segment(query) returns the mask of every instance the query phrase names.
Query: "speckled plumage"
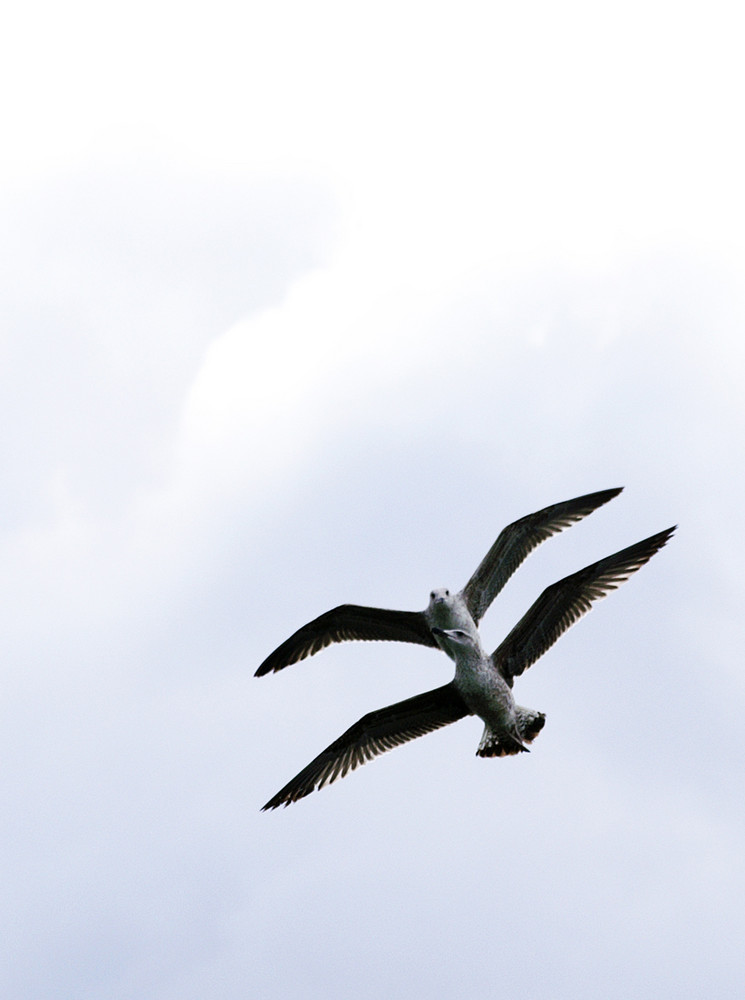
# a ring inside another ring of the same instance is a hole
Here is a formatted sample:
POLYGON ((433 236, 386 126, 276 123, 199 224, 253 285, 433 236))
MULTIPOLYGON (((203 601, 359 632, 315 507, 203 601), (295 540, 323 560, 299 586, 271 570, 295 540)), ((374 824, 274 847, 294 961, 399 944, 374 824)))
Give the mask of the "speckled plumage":
POLYGON ((257 669, 256 676, 278 671, 320 651, 333 643, 354 640, 403 641, 438 647, 431 628, 460 628, 477 637, 478 622, 511 576, 532 550, 545 540, 580 520, 619 494, 623 488, 615 488, 586 495, 552 505, 518 520, 504 528, 463 589, 456 593, 444 588, 431 591, 428 607, 422 613, 374 608, 349 604, 341 605, 319 616, 299 629, 271 653, 257 669))
POLYGON ((593 602, 605 596, 647 562, 672 537, 673 527, 606 557, 548 587, 492 654, 485 654, 478 635, 461 628, 447 629, 434 625, 433 638, 455 659, 455 675, 450 684, 367 714, 315 758, 262 807, 267 810, 299 800, 387 750, 469 715, 478 715, 484 720, 485 730, 476 754, 483 757, 512 755, 523 752, 544 726, 545 715, 515 704, 512 692, 513 680, 541 656, 572 625, 591 608, 593 602))
POLYGON ((505 756, 527 751, 526 743, 532 742, 546 720, 544 715, 516 705, 510 685, 495 664, 492 657, 484 652, 480 642, 462 629, 443 630, 435 628, 434 632, 455 661, 456 666, 453 684, 472 714, 479 716, 485 722, 485 729, 477 752, 479 756, 505 756))

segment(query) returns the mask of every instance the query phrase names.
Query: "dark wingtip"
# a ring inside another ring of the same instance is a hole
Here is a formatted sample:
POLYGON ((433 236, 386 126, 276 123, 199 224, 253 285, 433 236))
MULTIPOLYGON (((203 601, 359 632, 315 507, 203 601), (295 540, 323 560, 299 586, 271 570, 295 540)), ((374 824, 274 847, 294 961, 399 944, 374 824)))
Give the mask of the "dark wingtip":
POLYGON ((594 494, 590 494, 587 496, 598 498, 599 502, 597 506, 601 506, 619 495, 625 488, 622 486, 600 491, 594 494))
POLYGON ((290 804, 291 799, 283 800, 274 795, 265 805, 261 807, 261 812, 274 810, 278 808, 282 805, 286 806, 290 804))
POLYGON ((273 672, 278 672, 285 667, 293 664, 306 657, 302 656, 282 655, 286 644, 283 644, 272 652, 259 666, 254 675, 255 677, 264 676, 273 672))
POLYGON ((255 672, 254 677, 264 676, 269 673, 276 672, 281 669, 284 664, 278 653, 282 648, 281 645, 266 657, 255 672))
POLYGON ((285 808, 310 794, 314 790, 314 786, 306 790, 298 792, 291 792, 283 796, 282 790, 273 797, 261 808, 260 812, 275 810, 281 807, 285 808))
POLYGON ((678 527, 677 523, 669 528, 664 530, 660 532, 654 537, 658 537, 661 539, 660 543, 660 547, 664 546, 670 539, 678 527))

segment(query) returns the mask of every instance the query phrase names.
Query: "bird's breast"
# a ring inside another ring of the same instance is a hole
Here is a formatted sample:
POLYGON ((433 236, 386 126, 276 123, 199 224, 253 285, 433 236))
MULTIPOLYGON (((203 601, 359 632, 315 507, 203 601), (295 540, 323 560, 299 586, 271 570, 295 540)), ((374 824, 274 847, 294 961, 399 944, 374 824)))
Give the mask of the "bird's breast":
POLYGON ((455 685, 471 711, 486 721, 496 725, 504 724, 512 717, 514 710, 514 700, 510 688, 491 664, 456 663, 455 685))

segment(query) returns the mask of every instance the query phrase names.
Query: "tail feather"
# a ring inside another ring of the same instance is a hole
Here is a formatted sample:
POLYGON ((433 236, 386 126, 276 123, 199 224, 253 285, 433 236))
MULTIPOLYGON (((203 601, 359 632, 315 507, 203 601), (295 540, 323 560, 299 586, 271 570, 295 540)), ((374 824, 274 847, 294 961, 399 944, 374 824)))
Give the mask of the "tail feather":
POLYGON ((498 734, 492 731, 487 727, 476 753, 479 757, 501 757, 525 752, 529 752, 527 747, 515 736, 506 733, 498 734))
POLYGON ((530 743, 535 739, 542 729, 545 723, 545 714, 541 712, 537 712, 517 706, 517 718, 518 728, 521 736, 524 741, 530 743))
POLYGON ((501 757, 530 751, 525 744, 533 741, 542 729, 545 723, 545 714, 517 707, 516 716, 516 730, 512 732, 496 732, 486 725, 480 744, 476 752, 479 757, 501 757))

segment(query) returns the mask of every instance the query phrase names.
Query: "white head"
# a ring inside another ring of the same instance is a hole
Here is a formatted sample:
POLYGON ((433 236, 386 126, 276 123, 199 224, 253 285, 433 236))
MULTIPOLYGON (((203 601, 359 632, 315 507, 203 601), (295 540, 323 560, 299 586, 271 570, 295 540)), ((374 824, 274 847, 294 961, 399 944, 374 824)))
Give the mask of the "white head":
POLYGON ((429 604, 425 614, 431 628, 436 626, 442 629, 463 629, 475 637, 478 633, 469 610, 461 593, 451 591, 446 588, 442 588, 431 591, 429 604))
POLYGON ((448 604, 452 601, 452 596, 448 588, 439 588, 432 591, 430 594, 429 608, 432 609, 437 605, 448 604))
POLYGON ((467 631, 459 628, 449 629, 442 629, 434 626, 431 631, 438 643, 454 659, 460 654, 467 652, 481 654, 480 645, 477 639, 467 631))

